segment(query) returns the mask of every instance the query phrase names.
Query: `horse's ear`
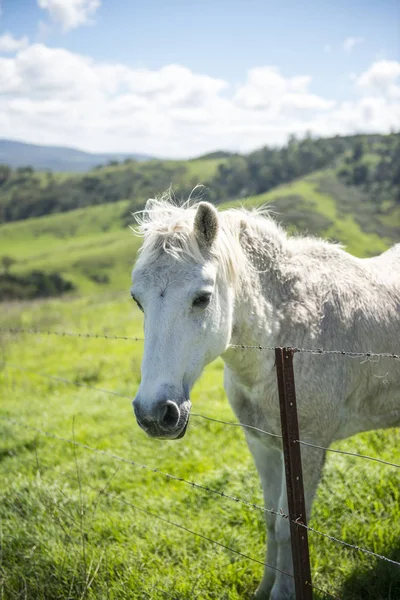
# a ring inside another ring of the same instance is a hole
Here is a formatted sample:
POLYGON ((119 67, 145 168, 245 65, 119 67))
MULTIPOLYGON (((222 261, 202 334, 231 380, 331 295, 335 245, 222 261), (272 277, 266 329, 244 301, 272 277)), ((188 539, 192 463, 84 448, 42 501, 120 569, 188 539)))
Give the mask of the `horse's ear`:
POLYGON ((201 246, 211 246, 217 236, 219 224, 218 223, 218 215, 217 211, 213 205, 207 202, 200 202, 198 206, 194 221, 194 232, 198 241, 201 246))

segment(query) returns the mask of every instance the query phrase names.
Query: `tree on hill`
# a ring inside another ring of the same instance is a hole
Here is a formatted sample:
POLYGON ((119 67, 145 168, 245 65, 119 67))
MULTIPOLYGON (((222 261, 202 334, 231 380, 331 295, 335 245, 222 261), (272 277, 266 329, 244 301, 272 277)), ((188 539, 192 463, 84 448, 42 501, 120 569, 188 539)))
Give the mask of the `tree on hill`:
POLYGON ((361 140, 357 142, 356 143, 353 150, 352 161, 355 162, 359 162, 362 158, 364 154, 364 145, 362 140, 361 140))
POLYGON ((11 267, 16 261, 15 259, 9 256, 5 255, 6 256, 2 256, 1 261, 4 270, 4 274, 7 275, 8 275, 11 267))
POLYGON ((0 164, 0 186, 4 183, 10 178, 11 172, 11 168, 6 165, 0 164))

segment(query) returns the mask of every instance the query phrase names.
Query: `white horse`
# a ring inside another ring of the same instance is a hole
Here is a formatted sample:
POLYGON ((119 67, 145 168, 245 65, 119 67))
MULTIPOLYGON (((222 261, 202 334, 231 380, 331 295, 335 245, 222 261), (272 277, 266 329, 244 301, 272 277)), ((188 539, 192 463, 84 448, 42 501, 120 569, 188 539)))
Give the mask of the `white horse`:
MULTIPOLYGON (((224 385, 231 405, 240 422, 280 434, 280 417, 273 352, 232 348, 233 344, 301 347, 399 353, 400 342, 400 243, 378 257, 362 259, 350 255, 337 245, 309 237, 290 237, 267 215, 240 209, 219 212, 207 202, 177 207, 166 197, 149 201, 138 218, 138 232, 145 237, 132 276, 132 296, 144 313, 145 340, 141 383, 133 405, 138 424, 149 436, 176 440, 185 434, 190 414, 190 390, 206 365, 221 355, 225 363, 224 385)), ((388 358, 375 362, 334 355, 296 354, 295 369, 300 435, 303 441, 327 447, 334 441, 363 431, 400 425, 400 363, 388 358)), ((246 438, 261 479, 266 507, 288 512, 281 442, 277 439, 245 428, 246 438)), ((288 521, 267 513, 267 563, 282 571, 293 572, 288 521)), ((324 461, 324 451, 302 445, 305 495, 308 517, 324 461)), ((293 579, 266 567, 255 598, 281 600, 294 598, 293 579)))

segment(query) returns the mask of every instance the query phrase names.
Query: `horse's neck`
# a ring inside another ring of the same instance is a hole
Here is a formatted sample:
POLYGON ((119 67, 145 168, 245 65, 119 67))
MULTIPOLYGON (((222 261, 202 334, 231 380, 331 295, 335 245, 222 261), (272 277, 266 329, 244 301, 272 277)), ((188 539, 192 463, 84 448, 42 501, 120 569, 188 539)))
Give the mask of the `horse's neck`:
MULTIPOLYGON (((281 251, 267 243, 269 240, 257 239, 255 246, 258 252, 254 252, 254 248, 246 249, 255 270, 247 272, 241 291, 235 295, 232 334, 230 344, 234 345, 273 347, 277 345, 280 332, 279 292, 274 274, 278 273, 281 251)), ((251 373, 253 381, 262 364, 264 369, 266 362, 274 361, 274 352, 251 351, 231 349, 223 357, 228 366, 239 376, 243 375, 247 379, 251 373)))

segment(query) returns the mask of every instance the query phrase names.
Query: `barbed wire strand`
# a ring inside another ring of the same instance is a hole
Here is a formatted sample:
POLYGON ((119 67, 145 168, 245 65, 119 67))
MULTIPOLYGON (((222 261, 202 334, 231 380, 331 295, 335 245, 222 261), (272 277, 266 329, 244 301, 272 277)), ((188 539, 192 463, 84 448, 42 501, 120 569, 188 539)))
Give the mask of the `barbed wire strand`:
MULTIPOLYGON (((66 337, 74 337, 85 338, 104 339, 133 341, 144 341, 144 338, 118 335, 89 333, 49 331, 45 330, 17 328, 0 328, 0 333, 23 334, 30 334, 66 337)), ((326 350, 322 348, 315 349, 309 348, 294 347, 290 348, 297 353, 306 353, 318 355, 339 355, 353 357, 358 357, 373 358, 378 357, 385 358, 400 359, 400 353, 377 353, 369 351, 360 352, 343 350, 326 350)), ((272 346, 237 344, 230 344, 228 348, 245 350, 247 349, 265 351, 274 351, 276 347, 272 346)))
POLYGON ((304 528, 314 533, 316 533, 332 541, 353 549, 354 549, 374 557, 385 561, 400 567, 400 562, 388 558, 382 555, 375 553, 374 552, 356 545, 345 542, 328 534, 322 532, 300 522, 295 521, 295 523, 304 528))
MULTIPOLYGON (((19 365, 15 365, 7 361, 0 360, 0 364, 26 372, 30 374, 66 384, 84 388, 87 389, 113 395, 118 397, 132 401, 132 397, 123 394, 115 391, 97 387, 81 382, 77 382, 58 376, 45 374, 23 367, 19 365)), ((242 427, 257 431, 264 434, 280 438, 283 436, 266 431, 250 425, 227 421, 225 421, 196 413, 192 413, 192 417, 200 418, 237 427, 242 427)))
POLYGON ((302 445, 311 447, 323 450, 326 450, 333 453, 342 454, 352 456, 361 457, 361 458, 377 462, 390 466, 397 468, 400 468, 400 465, 378 458, 359 454, 348 451, 339 450, 330 448, 326 448, 318 445, 303 441, 299 440, 293 440, 302 445))
POLYGON ((226 421, 219 419, 214 418, 204 415, 197 413, 191 412, 191 416, 200 418, 214 422, 222 424, 234 426, 239 427, 244 427, 247 429, 253 430, 263 434, 266 434, 270 436, 278 438, 282 438, 282 435, 266 431, 257 427, 246 424, 231 422, 233 421, 226 421))
POLYGON ((39 330, 35 329, 7 328, 0 328, 0 333, 21 334, 33 334, 47 336, 72 337, 84 338, 116 340, 135 341, 144 341, 144 338, 107 334, 82 333, 76 332, 67 331, 63 332, 39 330))
MULTIPOLYGON (((286 519, 290 518, 288 514, 284 513, 281 509, 277 511, 228 494, 171 474, 149 466, 98 448, 96 448, 75 440, 59 436, 10 417, 6 416, 0 415, 0 419, 4 421, 10 422, 25 429, 34 431, 46 437, 67 443, 76 447, 80 447, 92 452, 152 472, 201 490, 208 492, 244 505, 250 508, 279 516, 286 519)), ((322 532, 299 521, 291 521, 295 524, 337 543, 383 560, 400 567, 400 563, 372 551, 339 539, 322 532)))
POLYGON ((64 442, 76 447, 80 447, 94 453, 108 457, 113 459, 153 473, 162 475, 170 479, 187 484, 193 488, 196 488, 245 505, 251 508, 259 510, 283 517, 288 519, 288 515, 273 509, 266 508, 246 500, 225 493, 206 486, 163 471, 157 468, 149 466, 98 448, 93 447, 78 441, 53 434, 40 428, 32 426, 7 416, 0 415, 1 420, 12 423, 18 426, 35 432, 48 438, 64 442))
MULTIPOLYGON (((43 374, 24 367, 0 360, 0 364, 41 377, 59 382, 100 392, 131 400, 132 398, 118 392, 89 385, 81 382, 77 382, 58 376, 43 374)), ((314 447, 329 452, 351 456, 368 460, 396 468, 400 469, 400 465, 398 464, 361 454, 329 448, 312 444, 301 440, 295 440, 298 444, 314 447)), ((196 413, 191 413, 193 417, 200 418, 232 426, 255 430, 263 434, 275 437, 281 438, 282 436, 247 424, 225 421, 196 413)))
MULTIPOLYGON (((307 348, 302 348, 294 346, 288 346, 294 353, 306 353, 320 355, 339 355, 353 357, 359 357, 372 358, 376 357, 400 359, 400 353, 376 353, 368 351, 363 352, 359 352, 343 350, 325 350, 322 348, 317 349, 307 348)), ((249 345, 241 344, 230 344, 229 348, 242 349, 267 350, 271 351, 276 349, 276 346, 249 345)))

